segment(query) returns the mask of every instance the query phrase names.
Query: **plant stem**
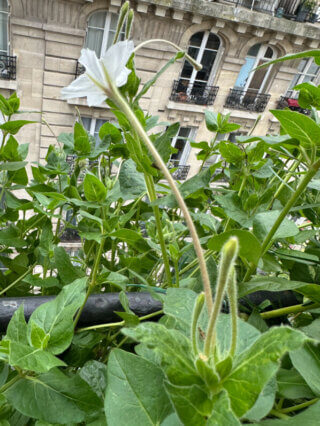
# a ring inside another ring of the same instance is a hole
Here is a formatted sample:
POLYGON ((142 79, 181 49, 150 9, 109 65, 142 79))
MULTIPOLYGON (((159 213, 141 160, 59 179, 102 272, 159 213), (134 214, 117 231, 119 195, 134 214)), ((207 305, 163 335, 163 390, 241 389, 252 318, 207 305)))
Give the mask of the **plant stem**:
POLYGON ((238 325, 238 306, 237 287, 235 270, 233 268, 233 272, 229 280, 227 290, 230 308, 231 317, 232 331, 232 336, 229 356, 233 357, 235 355, 237 343, 238 325))
POLYGON ((7 390, 9 388, 15 383, 22 378, 20 375, 16 375, 16 376, 12 378, 9 382, 5 383, 0 389, 0 394, 1 394, 7 390))
POLYGON ((113 93, 113 99, 120 109, 126 116, 132 126, 134 127, 142 141, 144 142, 154 159, 156 164, 162 172, 167 180, 180 208, 183 213, 184 217, 192 238, 196 254, 199 260, 199 264, 205 293, 208 312, 211 312, 213 303, 212 300, 212 294, 209 277, 200 241, 194 224, 188 209, 180 192, 172 176, 168 170, 165 164, 154 145, 145 131, 140 122, 126 101, 110 79, 108 74, 105 69, 106 77, 113 93))
MULTIPOLYGON (((268 249, 271 242, 277 230, 291 209, 297 201, 302 193, 304 191, 308 184, 318 171, 320 167, 320 159, 311 165, 309 170, 306 174, 302 179, 296 190, 292 195, 282 210, 274 224, 262 243, 260 259, 268 249)), ((255 264, 248 269, 246 274, 243 281, 248 281, 253 273, 255 272, 257 264, 255 264)))
POLYGON ((31 265, 33 266, 29 267, 27 271, 19 277, 13 282, 7 286, 7 287, 0 291, 0 296, 6 292, 10 289, 15 285, 25 278, 33 269, 35 265, 31 265))
POLYGON ((278 411, 274 409, 272 410, 271 410, 269 414, 270 414, 281 419, 287 419, 290 417, 286 415, 281 412, 278 411))
POLYGON ((85 305, 87 301, 95 286, 96 282, 97 273, 99 268, 100 262, 104 247, 105 242, 106 238, 102 238, 101 243, 100 243, 97 255, 94 265, 93 271, 91 276, 91 280, 89 284, 85 298, 85 299, 76 316, 74 322, 74 328, 75 328, 78 322, 85 305))
MULTIPOLYGON (((123 320, 124 321, 114 322, 116 323, 111 323, 96 325, 77 329, 77 333, 104 328, 115 327, 121 327, 125 325, 125 321, 123 320)), ((163 312, 163 310, 159 310, 159 311, 154 312, 144 316, 140 317, 139 320, 140 321, 146 320, 162 314, 163 312)))
POLYGON ((319 401, 319 398, 315 398, 313 399, 300 404, 290 407, 283 409, 281 409, 281 413, 286 414, 286 413, 290 413, 296 411, 298 411, 311 405, 319 401))
POLYGON ((266 312, 260 313, 260 315, 263 319, 267 319, 274 318, 290 314, 298 313, 318 308, 320 308, 320 303, 312 303, 314 304, 306 305, 302 305, 302 304, 289 307, 282 308, 266 312))
POLYGON ((192 319, 191 332, 191 336, 193 352, 194 356, 198 356, 197 332, 197 326, 200 315, 205 301, 205 297, 204 293, 200 293, 197 298, 193 309, 192 319))
MULTIPOLYGON (((166 246, 163 234, 161 219, 160 210, 158 206, 154 205, 152 207, 153 209, 158 235, 160 245, 163 258, 164 265, 167 283, 170 288, 172 285, 172 279, 171 275, 169 259, 167 253, 166 246)), ((156 201, 157 197, 154 182, 152 176, 145 174, 145 180, 148 192, 148 195, 151 202, 156 201)))

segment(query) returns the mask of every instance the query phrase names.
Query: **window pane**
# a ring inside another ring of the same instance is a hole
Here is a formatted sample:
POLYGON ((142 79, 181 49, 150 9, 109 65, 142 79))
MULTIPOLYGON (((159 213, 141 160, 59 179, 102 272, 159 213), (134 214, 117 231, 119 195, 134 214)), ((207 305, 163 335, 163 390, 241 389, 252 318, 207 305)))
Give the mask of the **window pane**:
POLYGON ((296 74, 293 78, 289 86, 289 89, 287 90, 290 90, 298 84, 298 79, 299 81, 300 74, 296 74))
POLYGON ((248 56, 251 56, 256 57, 258 54, 259 50, 261 46, 261 44, 257 44, 253 46, 249 49, 248 54, 248 56))
POLYGON ((193 70, 193 68, 191 64, 187 61, 185 61, 184 64, 181 74, 181 77, 186 78, 190 78, 192 74, 193 70))
POLYGON ((298 71, 303 72, 307 64, 308 60, 306 59, 302 59, 299 64, 298 67, 298 71))
POLYGON ((88 117, 81 117, 81 120, 84 128, 89 132, 90 132, 91 122, 92 119, 88 117))
POLYGON ((190 38, 190 40, 189 45, 194 46, 200 46, 204 35, 204 32, 199 32, 195 34, 190 38))
POLYGON ((206 46, 206 48, 211 49, 218 50, 220 45, 220 40, 218 36, 212 33, 210 33, 206 46))
POLYGON ((248 79, 250 71, 253 69, 255 61, 255 60, 256 59, 247 57, 246 60, 245 64, 242 67, 239 73, 237 80, 235 84, 235 88, 244 88, 248 79))
POLYGON ((107 13, 105 12, 97 12, 90 16, 88 23, 88 27, 93 27, 97 28, 104 29, 105 25, 105 22, 107 13))
POLYGON ((9 12, 8 1, 6 0, 0 0, 0 11, 9 12))
POLYGON ((191 129, 187 127, 181 127, 179 131, 179 137, 183 137, 188 138, 190 134, 191 129))
POLYGON ((264 56, 266 58, 272 58, 273 56, 273 52, 272 48, 268 47, 264 56))
MULTIPOLYGON (((266 75, 268 71, 268 68, 263 68, 254 72, 253 76, 248 88, 249 89, 263 90, 263 83, 266 75)), ((261 60, 260 60, 258 64, 258 66, 263 64, 265 62, 261 60)))
POLYGON ((197 80, 208 81, 212 68, 215 58, 217 53, 215 51, 205 50, 202 58, 201 63, 203 67, 197 74, 196 77, 197 80))
POLYGON ((88 28, 88 29, 85 46, 86 47, 96 52, 97 56, 100 57, 101 55, 101 51, 103 36, 104 31, 99 29, 88 28))
POLYGON ((319 66, 317 66, 313 61, 310 66, 308 72, 307 70, 308 74, 316 75, 317 74, 319 70, 319 66))
POLYGON ((94 137, 96 141, 96 145, 100 143, 99 132, 101 126, 107 121, 102 119, 97 119, 96 122, 94 133, 94 137))
POLYGON ((8 30, 7 19, 8 15, 5 13, 0 13, 0 51, 6 53, 8 50, 8 30))
POLYGON ((178 150, 179 151, 171 155, 171 160, 176 160, 174 161, 180 160, 180 159, 182 155, 186 144, 186 140, 178 137, 174 146, 174 148, 178 150))

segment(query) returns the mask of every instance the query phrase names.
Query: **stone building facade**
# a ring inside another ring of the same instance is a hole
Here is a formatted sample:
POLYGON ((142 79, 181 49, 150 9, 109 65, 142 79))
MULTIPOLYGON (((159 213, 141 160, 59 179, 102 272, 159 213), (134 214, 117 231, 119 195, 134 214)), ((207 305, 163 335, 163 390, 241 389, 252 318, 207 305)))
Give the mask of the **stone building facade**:
MULTIPOLYGON (((291 89, 297 82, 319 80, 319 68, 314 65, 311 60, 287 62, 256 73, 250 73, 251 69, 267 60, 287 54, 319 47, 320 25, 317 21, 317 9, 304 11, 300 0, 222 0, 218 1, 200 0, 132 0, 132 6, 135 10, 133 37, 135 45, 149 39, 167 39, 190 51, 204 66, 202 72, 197 74, 182 60, 178 61, 164 74, 142 100, 142 108, 150 114, 160 116, 160 121, 172 122, 181 121, 180 135, 173 142, 179 151, 172 160, 185 172, 189 172, 189 176, 197 172, 199 166, 196 157, 196 151, 190 148, 188 137, 198 141, 209 139, 211 135, 207 132, 204 121, 205 109, 231 114, 231 120, 240 124, 242 134, 248 133, 261 114, 261 118, 255 130, 255 134, 276 133, 278 126, 269 109, 287 106, 297 109, 296 94, 291 89)), ((0 92, 6 95, 16 90, 21 99, 21 109, 28 112, 27 118, 36 120, 38 124, 25 127, 19 139, 30 143, 30 161, 41 161, 44 157, 48 146, 56 141, 56 137, 62 132, 71 132, 76 118, 76 106, 80 111, 84 124, 92 134, 97 134, 100 125, 106 120, 112 120, 112 116, 107 107, 88 108, 85 99, 77 99, 67 102, 60 99, 60 89, 71 82, 79 70, 77 60, 84 45, 91 47, 101 54, 112 38, 115 20, 122 0, 0 0, 0 20, 2 39, 0 50, 0 92), (35 111, 40 112, 47 124, 42 123, 35 111)), ((174 54, 174 50, 158 40, 139 50, 136 60, 137 70, 143 84, 155 74, 174 54)))

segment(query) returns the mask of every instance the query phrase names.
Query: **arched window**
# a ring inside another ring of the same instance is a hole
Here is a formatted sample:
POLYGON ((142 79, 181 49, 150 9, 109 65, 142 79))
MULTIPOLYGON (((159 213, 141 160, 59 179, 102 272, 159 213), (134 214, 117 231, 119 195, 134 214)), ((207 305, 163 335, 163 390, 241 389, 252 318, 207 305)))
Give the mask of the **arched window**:
POLYGON ((9 52, 9 48, 8 29, 8 22, 9 8, 7 0, 0 0, 0 54, 5 54, 6 56, 9 52))
POLYGON ((269 45, 256 44, 249 49, 244 63, 239 73, 233 90, 232 88, 224 106, 231 108, 259 112, 263 112, 271 96, 265 93, 267 87, 272 66, 262 68, 252 72, 255 68, 271 60, 276 58, 276 53, 269 45))
POLYGON ((189 62, 185 61, 178 81, 174 90, 177 96, 175 100, 185 101, 184 97, 189 96, 189 101, 200 104, 214 103, 212 102, 207 102, 210 95, 210 89, 208 92, 208 85, 212 79, 214 73, 216 68, 215 66, 218 62, 218 55, 221 55, 220 40, 218 36, 208 31, 204 32, 199 32, 193 35, 190 40, 188 50, 188 54, 198 62, 201 63, 203 68, 199 71, 195 70, 189 62))
POLYGON ((252 92, 254 91, 258 93, 264 93, 271 70, 271 67, 262 68, 252 73, 251 71, 255 68, 277 57, 274 51, 271 47, 267 45, 256 44, 250 48, 246 57, 245 62, 240 71, 234 88, 252 92))
POLYGON ((313 58, 305 58, 300 61, 297 72, 293 78, 286 93, 286 97, 294 98, 298 98, 298 92, 294 91, 294 87, 300 84, 307 82, 313 82, 318 78, 319 74, 320 67, 314 63, 313 58))
MULTIPOLYGON (((87 33, 85 43, 85 47, 95 51, 98 57, 101 57, 112 44, 115 35, 117 24, 118 19, 118 15, 113 13, 109 13, 104 11, 100 11, 92 14, 88 21, 87 33)), ((124 28, 119 36, 122 41, 124 38, 124 28)))

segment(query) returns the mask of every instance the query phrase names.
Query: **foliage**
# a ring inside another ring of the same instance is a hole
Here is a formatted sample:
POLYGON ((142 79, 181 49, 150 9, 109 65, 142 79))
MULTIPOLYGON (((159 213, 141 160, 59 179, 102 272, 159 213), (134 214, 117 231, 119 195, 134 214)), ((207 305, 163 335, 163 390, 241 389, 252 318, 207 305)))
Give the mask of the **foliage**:
MULTIPOLYGON (((57 144, 49 147, 44 164, 27 164, 28 145, 18 143, 16 136, 20 129, 33 122, 17 119, 19 100, 15 94, 7 99, 0 95, 0 110, 5 118, 0 149, 0 263, 0 295, 11 297, 55 296, 51 301, 38 307, 26 322, 23 304, 15 312, 0 342, 0 424, 39 425, 61 424, 116 425, 238 425, 317 424, 319 416, 320 374, 319 330, 320 302, 319 278, 320 252, 319 232, 320 218, 319 190, 320 186, 320 121, 316 112, 320 104, 320 88, 308 82, 298 86, 300 107, 311 110, 310 117, 288 110, 272 112, 281 124, 280 135, 256 136, 253 131, 231 143, 226 135, 240 128, 227 116, 208 110, 205 115, 207 129, 213 134, 210 141, 192 142, 201 164, 197 175, 177 185, 196 227, 209 275, 214 301, 211 308, 201 265, 195 244, 189 238, 190 225, 183 215, 181 205, 164 181, 164 172, 147 148, 141 135, 146 133, 164 162, 168 163, 172 153, 171 141, 180 128, 178 122, 168 126, 143 112, 138 102, 172 63, 186 55, 179 53, 139 90, 140 80, 135 71, 133 55, 127 66, 131 71, 126 84, 119 90, 140 125, 134 124, 117 101, 117 92, 107 101, 117 120, 116 124, 106 123, 100 129, 98 143, 84 128, 80 119, 75 125, 73 134, 60 134, 57 144), (85 303, 92 292, 99 293, 118 292, 123 309, 116 323, 79 328, 78 321, 85 303), (131 309, 125 292, 146 291, 163 301, 163 315, 158 322, 146 322, 153 314, 139 318, 131 309), (71 256, 64 243, 67 235, 77 241, 78 252, 71 256), (207 168, 207 160, 221 158, 207 168)), ((319 59, 319 50, 305 54, 319 59)), ((303 57, 298 53, 277 61, 303 57)))

